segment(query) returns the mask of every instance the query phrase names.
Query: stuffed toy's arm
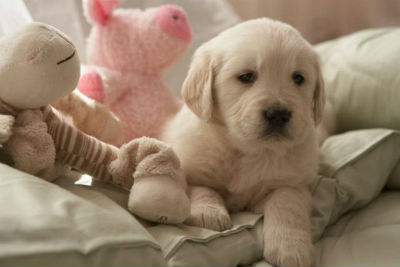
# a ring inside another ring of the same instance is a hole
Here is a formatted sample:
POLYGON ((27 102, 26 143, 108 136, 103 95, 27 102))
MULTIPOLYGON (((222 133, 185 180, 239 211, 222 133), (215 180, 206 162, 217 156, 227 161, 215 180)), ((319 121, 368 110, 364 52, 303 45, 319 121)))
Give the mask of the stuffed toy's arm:
POLYGON ((48 129, 46 123, 43 122, 43 115, 41 110, 26 110, 17 115, 14 125, 12 129, 12 134, 8 141, 4 145, 5 149, 11 156, 15 167, 30 174, 41 176, 41 174, 54 167, 55 159, 55 149, 53 139, 47 132, 48 129))
POLYGON ((88 98, 76 90, 51 105, 66 115, 70 116, 75 126, 83 132, 107 143, 111 143, 117 139, 121 132, 122 126, 121 122, 105 105, 88 98))
POLYGON ((8 115, 0 114, 0 147, 2 147, 4 143, 8 141, 12 133, 12 128, 15 121, 15 119, 12 115, 8 115))

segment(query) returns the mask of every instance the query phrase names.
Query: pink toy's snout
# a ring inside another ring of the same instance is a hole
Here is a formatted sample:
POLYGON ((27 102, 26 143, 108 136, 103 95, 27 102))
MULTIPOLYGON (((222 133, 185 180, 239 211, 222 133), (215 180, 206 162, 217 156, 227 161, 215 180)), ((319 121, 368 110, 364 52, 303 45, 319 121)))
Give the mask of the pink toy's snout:
POLYGON ((187 43, 191 42, 191 31, 185 13, 183 9, 177 6, 173 5, 164 5, 159 8, 155 15, 156 17, 156 21, 163 30, 173 37, 181 40, 187 43))

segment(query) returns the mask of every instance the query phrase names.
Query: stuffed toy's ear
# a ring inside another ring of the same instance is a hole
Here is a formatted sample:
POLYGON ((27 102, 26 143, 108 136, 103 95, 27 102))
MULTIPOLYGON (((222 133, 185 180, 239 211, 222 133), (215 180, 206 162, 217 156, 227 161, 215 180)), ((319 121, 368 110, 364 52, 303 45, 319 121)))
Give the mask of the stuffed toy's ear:
POLYGON ((119 0, 84 0, 83 3, 84 13, 88 22, 94 25, 96 24, 101 26, 105 25, 112 13, 115 7, 119 4, 119 0))

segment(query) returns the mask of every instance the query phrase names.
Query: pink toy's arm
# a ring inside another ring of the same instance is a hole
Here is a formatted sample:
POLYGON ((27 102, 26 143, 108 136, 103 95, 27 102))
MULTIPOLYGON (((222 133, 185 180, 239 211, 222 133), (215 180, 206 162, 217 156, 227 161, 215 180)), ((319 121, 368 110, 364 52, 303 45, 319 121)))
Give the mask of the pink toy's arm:
POLYGON ((103 82, 101 77, 99 73, 95 70, 91 69, 82 75, 77 86, 79 91, 83 94, 92 99, 98 102, 103 103, 105 102, 105 95, 103 82))
POLYGON ((104 68, 98 69, 90 68, 82 74, 77 87, 79 92, 91 99, 99 103, 104 104, 108 106, 111 105, 124 94, 125 91, 117 84, 123 84, 128 85, 132 82, 128 77, 118 72, 109 70, 104 68))

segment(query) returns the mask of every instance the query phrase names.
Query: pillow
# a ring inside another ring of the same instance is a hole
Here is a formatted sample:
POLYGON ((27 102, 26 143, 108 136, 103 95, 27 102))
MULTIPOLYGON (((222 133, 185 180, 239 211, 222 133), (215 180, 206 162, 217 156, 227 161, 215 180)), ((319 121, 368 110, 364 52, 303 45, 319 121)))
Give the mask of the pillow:
POLYGON ((159 245, 144 228, 131 214, 100 193, 83 186, 60 184, 71 191, 65 190, 59 186, 19 171, 0 163, 0 266, 130 266, 134 265, 143 266, 165 266, 166 264, 159 245))
MULTIPOLYGON (((326 229, 323 236, 316 244, 316 266, 399 266, 398 248, 400 247, 400 213, 398 212, 400 204, 400 192, 396 191, 389 191, 381 194, 367 206, 361 209, 350 212, 341 217, 339 221, 326 229)), ((251 264, 255 267, 273 267, 264 260, 251 264)))
POLYGON ((367 206, 361 209, 350 212, 342 217, 339 221, 325 230, 323 238, 316 244, 318 253, 317 266, 399 266, 400 229, 400 215, 399 211, 400 203, 400 191, 389 191, 381 194, 367 206))
POLYGON ((400 130, 400 113, 398 107, 400 100, 400 28, 386 28, 382 29, 372 29, 363 31, 331 41, 317 45, 315 50, 319 51, 326 88, 327 99, 331 102, 336 113, 336 133, 357 129, 368 128, 388 128, 400 130))
POLYGON ((400 189, 400 176, 398 170, 400 166, 400 132, 391 130, 380 129, 351 131, 343 134, 333 136, 327 139, 322 146, 321 153, 320 176, 314 185, 313 196, 313 203, 312 220, 314 240, 318 240, 321 236, 327 226, 334 223, 344 214, 349 211, 362 208, 368 204, 381 193, 382 189, 387 185, 392 189, 400 189))
POLYGON ((146 229, 156 238, 162 247, 164 254, 169 266, 248 266, 263 257, 263 235, 262 216, 249 213, 244 212, 232 215, 233 228, 222 232, 218 232, 201 228, 182 225, 178 227, 165 225, 157 225, 146 229))
MULTIPOLYGON (((155 238, 162 249, 164 257, 169 266, 235 266, 242 265, 247 266, 251 264, 255 261, 262 258, 263 247, 262 222, 262 215, 244 212, 232 215, 233 224, 233 228, 222 232, 218 232, 206 229, 184 225, 166 225, 150 223, 141 220, 141 222, 148 232, 155 238)), ((102 182, 95 181, 89 188, 101 192, 118 203, 121 207, 126 208, 128 194, 118 188, 110 186, 102 182)), ((72 184, 69 188, 75 188, 72 184)))

